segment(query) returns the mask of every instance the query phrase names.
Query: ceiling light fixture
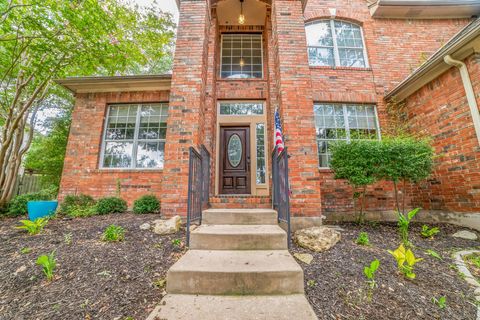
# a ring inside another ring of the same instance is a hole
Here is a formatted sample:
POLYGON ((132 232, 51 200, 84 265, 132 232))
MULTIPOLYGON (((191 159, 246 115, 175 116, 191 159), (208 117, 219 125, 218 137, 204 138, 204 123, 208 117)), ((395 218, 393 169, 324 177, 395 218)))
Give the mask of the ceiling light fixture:
POLYGON ((243 4, 244 0, 240 0, 241 9, 240 14, 238 18, 238 22, 241 26, 242 25, 245 23, 245 17, 243 13, 243 4))

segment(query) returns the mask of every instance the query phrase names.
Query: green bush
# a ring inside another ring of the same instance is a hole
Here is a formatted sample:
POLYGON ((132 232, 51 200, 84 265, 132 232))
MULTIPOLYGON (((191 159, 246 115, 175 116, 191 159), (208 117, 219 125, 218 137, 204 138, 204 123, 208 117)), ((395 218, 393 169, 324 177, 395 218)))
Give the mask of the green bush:
POLYGON ((67 195, 63 201, 60 207, 60 213, 66 215, 70 217, 82 217, 91 216, 96 214, 95 201, 91 196, 83 194, 77 195, 67 195))
POLYGON ((126 201, 120 198, 116 197, 104 197, 106 198, 102 198, 97 202, 96 207, 96 212, 101 215, 106 214, 117 213, 121 213, 126 211, 127 209, 127 205, 126 201))
POLYGON ((133 208, 133 212, 137 214, 158 213, 160 209, 160 202, 155 195, 145 195, 139 198, 140 199, 135 200, 133 208))
POLYGON ((55 198, 56 194, 55 190, 51 189, 46 189, 39 192, 20 195, 15 197, 9 202, 7 210, 6 215, 10 217, 16 217, 27 214, 27 205, 28 201, 40 201, 51 200, 55 198))

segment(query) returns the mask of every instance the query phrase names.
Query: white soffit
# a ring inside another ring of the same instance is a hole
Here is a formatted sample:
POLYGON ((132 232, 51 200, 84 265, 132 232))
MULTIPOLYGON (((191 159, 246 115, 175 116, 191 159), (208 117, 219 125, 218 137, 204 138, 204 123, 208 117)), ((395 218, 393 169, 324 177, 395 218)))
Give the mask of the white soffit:
POLYGON ((480 15, 480 0, 378 0, 370 5, 370 11, 372 16, 376 18, 392 18, 415 19, 457 18, 468 18, 480 15))

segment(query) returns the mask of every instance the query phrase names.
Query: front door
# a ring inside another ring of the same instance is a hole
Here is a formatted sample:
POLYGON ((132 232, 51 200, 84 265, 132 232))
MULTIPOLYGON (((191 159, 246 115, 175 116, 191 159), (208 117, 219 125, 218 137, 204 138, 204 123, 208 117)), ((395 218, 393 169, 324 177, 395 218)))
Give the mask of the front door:
POLYGON ((220 194, 251 194, 250 184, 250 128, 246 126, 240 127, 220 127, 220 194))

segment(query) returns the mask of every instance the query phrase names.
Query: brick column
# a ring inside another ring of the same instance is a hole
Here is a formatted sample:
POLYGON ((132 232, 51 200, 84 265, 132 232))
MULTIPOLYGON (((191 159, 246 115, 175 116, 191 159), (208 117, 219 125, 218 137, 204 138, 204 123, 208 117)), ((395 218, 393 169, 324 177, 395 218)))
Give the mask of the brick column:
POLYGON ((206 0, 180 0, 180 14, 177 35, 170 99, 170 103, 165 151, 165 164, 163 173, 162 192, 162 213, 168 216, 177 214, 186 215, 187 207, 188 163, 189 154, 188 150, 191 145, 197 147, 203 142, 203 119, 207 53, 209 20, 209 6, 206 0))
POLYGON ((279 92, 279 106, 286 138, 285 143, 291 156, 289 160, 289 175, 292 194, 291 201, 291 211, 293 216, 303 216, 312 217, 321 215, 321 203, 317 148, 316 144, 312 92, 312 84, 308 60, 304 20, 302 9, 302 4, 300 0, 272 0, 272 25, 275 48, 273 48, 277 64, 277 80, 279 92))

